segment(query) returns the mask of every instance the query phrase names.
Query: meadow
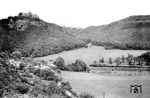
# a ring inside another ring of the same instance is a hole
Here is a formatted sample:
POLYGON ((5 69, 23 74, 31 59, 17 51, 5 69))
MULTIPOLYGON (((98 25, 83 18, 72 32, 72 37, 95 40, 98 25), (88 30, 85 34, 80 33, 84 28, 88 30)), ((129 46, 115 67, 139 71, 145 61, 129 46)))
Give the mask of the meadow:
POLYGON ((76 72, 71 72, 63 71, 62 74, 63 78, 68 81, 71 85, 74 91, 79 93, 84 92, 88 92, 92 94, 97 98, 149 98, 150 94, 150 76, 129 76, 131 77, 123 76, 107 76, 95 74, 90 73, 76 72), (130 85, 142 85, 142 93, 134 94, 135 93, 130 93, 130 85))
POLYGON ((94 60, 98 61, 99 59, 104 58, 105 61, 109 61, 107 60, 111 57, 113 59, 115 59, 117 57, 121 57, 122 55, 127 56, 129 54, 134 54, 132 55, 137 56, 141 55, 141 54, 146 52, 146 50, 125 50, 115 49, 107 50, 103 48, 105 47, 97 46, 93 46, 89 48, 80 48, 68 51, 65 51, 60 53, 47 56, 41 57, 36 58, 36 59, 40 59, 45 60, 49 62, 49 60, 54 60, 58 57, 60 57, 64 58, 66 64, 72 63, 73 62, 77 59, 81 59, 82 60, 87 64, 89 65, 89 64, 93 63, 94 60))
MULTIPOLYGON (((74 91, 78 93, 84 92, 88 92, 92 94, 98 98, 149 98, 150 92, 150 76, 128 76, 130 77, 124 76, 116 76, 102 75, 91 73, 78 72, 74 72, 62 71, 62 77, 70 83, 74 91), (131 94, 130 91, 130 85, 142 85, 143 92, 140 94, 131 94)), ((107 50, 100 46, 93 46, 89 48, 81 48, 73 50, 67 51, 62 52, 57 54, 51 55, 48 56, 35 58, 36 59, 40 59, 45 60, 49 62, 50 60, 54 60, 58 57, 60 57, 64 58, 65 62, 65 64, 68 64, 73 62, 77 59, 79 59, 83 60, 86 64, 90 64, 93 63, 94 60, 98 61, 100 58, 104 58, 106 62, 110 56, 113 60, 114 59, 117 57, 121 57, 122 55, 127 56, 128 54, 132 54, 134 56, 138 56, 142 54, 143 53, 148 52, 145 50, 123 50, 117 49, 107 50)))

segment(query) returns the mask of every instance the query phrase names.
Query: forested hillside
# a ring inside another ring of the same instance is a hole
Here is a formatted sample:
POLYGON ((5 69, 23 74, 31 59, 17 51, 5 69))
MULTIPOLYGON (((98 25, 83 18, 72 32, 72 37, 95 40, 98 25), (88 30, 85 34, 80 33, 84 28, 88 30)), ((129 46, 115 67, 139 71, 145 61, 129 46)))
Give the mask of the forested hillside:
POLYGON ((99 26, 93 26, 85 28, 79 35, 78 33, 78 37, 86 40, 90 40, 93 44, 106 46, 108 48, 113 48, 130 49, 150 49, 150 16, 148 15, 146 16, 131 16, 127 18, 111 23, 107 25, 99 26))
POLYGON ((67 32, 67 30, 60 26, 52 23, 49 23, 45 22, 38 17, 38 16, 31 13, 20 13, 18 16, 10 17, 9 18, 0 20, 0 47, 1 51, 7 51, 11 52, 17 50, 23 51, 22 52, 24 56, 29 56, 33 57, 49 55, 49 54, 53 54, 66 50, 68 50, 84 46, 85 44, 86 43, 77 38, 73 35, 67 32))

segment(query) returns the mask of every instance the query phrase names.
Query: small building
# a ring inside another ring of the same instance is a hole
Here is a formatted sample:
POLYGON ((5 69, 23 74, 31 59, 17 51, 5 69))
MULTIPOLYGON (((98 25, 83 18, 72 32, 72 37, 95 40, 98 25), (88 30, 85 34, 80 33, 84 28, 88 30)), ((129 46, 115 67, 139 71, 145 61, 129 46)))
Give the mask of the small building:
POLYGON ((85 45, 85 48, 89 48, 93 46, 91 45, 93 44, 89 43, 85 45))

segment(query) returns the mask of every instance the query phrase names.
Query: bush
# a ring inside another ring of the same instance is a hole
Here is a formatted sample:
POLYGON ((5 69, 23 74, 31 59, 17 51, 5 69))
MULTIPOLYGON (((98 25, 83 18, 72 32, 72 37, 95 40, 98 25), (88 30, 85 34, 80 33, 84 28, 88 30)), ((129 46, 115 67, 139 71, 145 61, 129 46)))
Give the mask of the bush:
POLYGON ((8 57, 9 59, 9 54, 6 52, 0 52, 0 62, 4 62, 7 61, 8 57))
POLYGON ((79 97, 80 98, 95 98, 92 94, 84 92, 85 93, 81 93, 79 97))
POLYGON ((22 53, 21 52, 17 50, 18 51, 13 51, 11 55, 12 58, 16 59, 20 59, 22 55, 22 53))
POLYGON ((32 89, 30 90, 30 94, 33 96, 37 97, 39 94, 43 94, 44 92, 42 91, 46 91, 45 90, 37 86, 36 86, 32 87, 32 89))
POLYGON ((46 88, 46 92, 47 90, 48 95, 56 94, 61 95, 63 94, 61 89, 58 87, 56 82, 54 82, 50 83, 46 88))
POLYGON ((24 84, 19 84, 21 85, 17 85, 16 88, 16 89, 19 93, 24 94, 28 92, 29 91, 29 87, 28 86, 24 84))
MULTIPOLYGON (((13 66, 10 65, 5 62, 0 62, 0 70, 1 68, 0 73, 0 98, 3 94, 5 90, 5 95, 7 93, 11 93, 16 91, 16 85, 20 82, 24 82, 23 79, 24 78, 21 78, 20 74, 19 74, 17 69, 13 66)), ((22 92, 20 89, 19 93, 21 91, 22 92)))
MULTIPOLYGON (((10 57, 4 53, 1 53, 0 56, 1 59, 0 64, 0 98, 5 97, 8 95, 15 95, 20 94, 20 95, 24 94, 28 94, 32 96, 36 96, 37 97, 46 95, 49 98, 68 98, 67 94, 64 92, 67 90, 69 90, 73 92, 71 89, 72 89, 69 83, 67 82, 63 82, 61 86, 58 86, 57 83, 61 79, 55 72, 55 70, 53 71, 49 69, 42 69, 42 70, 37 68, 37 69, 33 67, 34 63, 35 65, 38 64, 31 60, 33 59, 20 59, 18 60, 23 62, 23 69, 25 65, 26 67, 27 65, 26 69, 22 70, 10 65, 7 61, 8 61, 10 57), (48 83, 50 84, 47 84, 48 83)), ((18 52, 13 52, 13 57, 18 58, 18 54, 21 54, 18 52)), ((45 65, 48 63, 44 61, 41 61, 39 62, 45 65)), ((19 58, 21 58, 20 56, 19 58)))
POLYGON ((50 81, 51 80, 58 80, 58 76, 54 75, 56 74, 50 70, 42 70, 38 69, 33 73, 38 76, 44 80, 50 81))
POLYGON ((62 82, 61 87, 66 90, 71 91, 72 89, 72 88, 69 82, 62 82))
POLYGON ((78 71, 78 69, 75 65, 74 63, 67 65, 66 70, 69 71, 78 71))

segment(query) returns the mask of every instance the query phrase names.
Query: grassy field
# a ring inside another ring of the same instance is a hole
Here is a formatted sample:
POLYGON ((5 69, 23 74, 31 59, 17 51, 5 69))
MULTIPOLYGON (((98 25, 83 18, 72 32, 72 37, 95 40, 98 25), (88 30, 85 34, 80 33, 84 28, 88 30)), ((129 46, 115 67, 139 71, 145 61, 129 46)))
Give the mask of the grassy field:
POLYGON ((124 76, 105 76, 94 74, 89 73, 75 72, 71 72, 63 71, 62 74, 63 78, 71 83, 71 85, 73 88, 73 90, 79 93, 84 92, 89 92, 96 96, 96 98, 149 98, 150 94, 150 76, 132 76, 128 77, 124 76), (134 94, 130 93, 130 85, 142 85, 143 92, 140 94, 134 94), (104 96, 105 94, 105 97, 104 96))
MULTIPOLYGON (((63 71, 62 74, 63 78, 71 83, 71 85, 73 88, 73 90, 79 93, 84 92, 89 92, 96 96, 96 98, 150 98, 150 76, 129 76, 131 77, 123 76, 107 76, 94 74, 90 73, 74 72, 69 72, 63 71), (131 94, 130 91, 130 85, 142 85, 143 91, 143 93, 141 94, 131 94), (105 97, 103 96, 104 94, 105 96, 105 97)), ((55 60, 59 56, 64 58, 66 64, 74 62, 76 59, 80 59, 84 61, 87 64, 93 63, 94 60, 98 60, 97 61, 101 58, 104 57, 105 60, 108 60, 109 57, 113 58, 113 59, 117 57, 121 57, 122 55, 127 56, 128 54, 132 54, 135 56, 141 55, 143 53, 147 51, 141 50, 120 50, 118 49, 106 50, 102 47, 98 46, 93 46, 90 48, 81 48, 73 50, 61 52, 61 53, 56 54, 43 57, 35 58, 36 59, 42 59, 47 61, 51 60, 55 60)))
POLYGON ((93 46, 90 48, 81 48, 73 50, 61 52, 61 53, 56 54, 43 57, 35 58, 38 59, 42 59, 47 61, 51 60, 55 60, 58 56, 59 58, 59 56, 64 58, 66 63, 66 64, 74 62, 76 59, 80 59, 84 61, 86 64, 90 64, 93 63, 94 60, 97 60, 97 62, 100 58, 105 57, 103 58, 107 61, 110 56, 112 58, 121 57, 122 55, 127 56, 129 54, 133 54, 135 56, 139 55, 147 51, 141 50, 121 50, 117 49, 107 50, 100 46, 93 46))

